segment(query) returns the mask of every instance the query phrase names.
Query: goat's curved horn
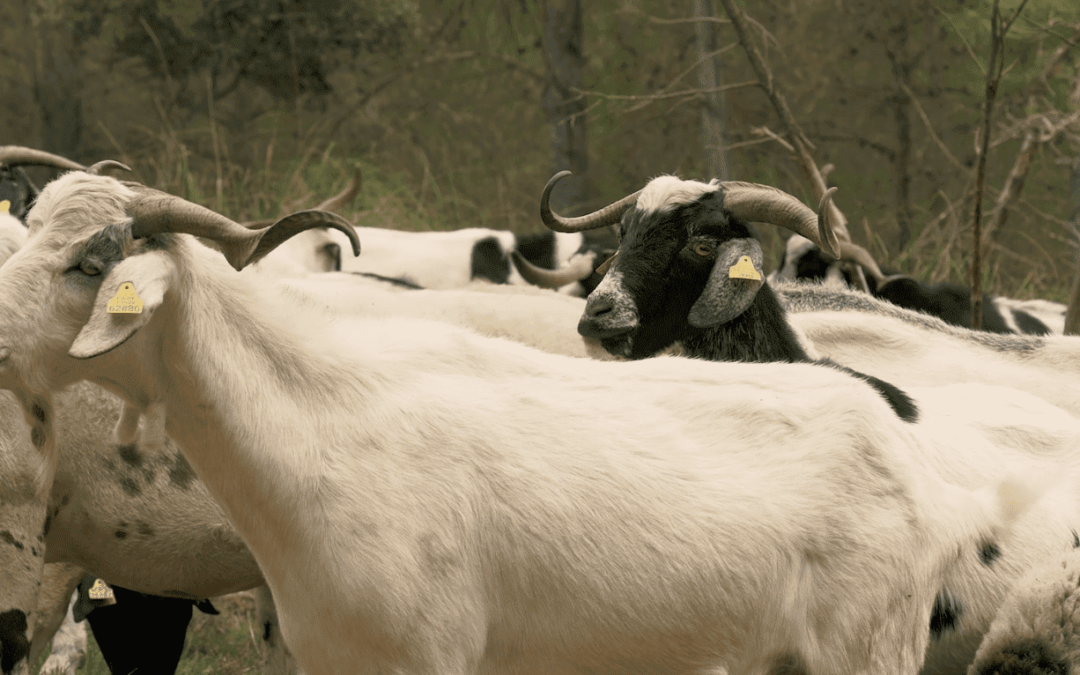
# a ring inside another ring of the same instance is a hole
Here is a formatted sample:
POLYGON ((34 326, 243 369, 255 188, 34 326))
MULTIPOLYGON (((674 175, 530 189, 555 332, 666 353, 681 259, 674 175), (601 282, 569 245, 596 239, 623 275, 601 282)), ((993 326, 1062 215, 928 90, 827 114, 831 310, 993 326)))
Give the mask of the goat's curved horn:
POLYGON ((609 205, 599 210, 581 217, 562 217, 551 210, 549 202, 551 193, 556 183, 563 178, 573 174, 569 171, 559 171, 547 183, 541 196, 540 211, 541 219, 549 229, 560 232, 577 232, 601 227, 619 222, 624 212, 636 202, 640 190, 609 205))
POLYGON ((51 166, 63 169, 74 170, 84 170, 84 166, 67 158, 43 151, 25 147, 7 145, 9 146, 0 146, 0 165, 12 166, 31 165, 51 166))
POLYGON ((128 166, 120 162, 113 160, 102 160, 85 169, 85 172, 92 175, 101 175, 110 170, 117 169, 129 172, 133 171, 128 166))
POLYGON ((362 178, 361 169, 357 166, 354 170, 354 174, 350 182, 342 192, 328 199, 313 208, 314 210, 325 211, 336 211, 352 202, 360 192, 362 184, 362 178))
POLYGON ((511 251, 511 258, 517 270, 526 281, 535 286, 548 289, 556 289, 568 284, 580 281, 591 275, 593 271, 592 263, 596 255, 586 255, 578 256, 567 266, 554 270, 545 269, 534 265, 526 259, 517 251, 511 251))
POLYGON ((140 194, 127 206, 127 213, 133 220, 131 232, 133 238, 141 238, 157 233, 186 233, 216 241, 230 264, 238 270, 260 259, 289 238, 305 230, 320 227, 328 227, 339 230, 349 237, 355 256, 360 254, 360 242, 351 224, 343 218, 333 213, 312 210, 295 213, 280 219, 271 225, 257 230, 249 229, 211 210, 178 197, 139 185, 127 184, 140 194))
POLYGON ((831 188, 823 195, 817 214, 795 197, 774 187, 758 184, 733 181, 720 182, 724 192, 724 206, 734 215, 746 221, 769 223, 794 231, 817 244, 826 254, 838 258, 839 242, 828 216, 828 205, 836 188, 831 188))
POLYGON ((886 277, 877 264, 869 252, 864 248, 851 242, 841 241, 839 244, 839 256, 836 257, 842 261, 854 262, 866 269, 877 282, 882 282, 886 277))

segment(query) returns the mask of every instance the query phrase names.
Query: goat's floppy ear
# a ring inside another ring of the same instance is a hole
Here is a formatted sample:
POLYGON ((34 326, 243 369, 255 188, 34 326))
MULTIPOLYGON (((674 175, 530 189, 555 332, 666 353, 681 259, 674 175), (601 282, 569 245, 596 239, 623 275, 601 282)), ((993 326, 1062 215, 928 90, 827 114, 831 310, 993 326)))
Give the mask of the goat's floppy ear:
POLYGON ((152 251, 124 259, 110 270, 99 288, 90 317, 68 350, 71 357, 83 359, 98 356, 120 345, 146 324, 162 301, 174 273, 174 267, 168 257, 162 251, 152 251))
POLYGON ((715 326, 728 322, 743 313, 750 305, 763 283, 763 253, 758 241, 750 238, 728 240, 718 251, 717 258, 704 289, 690 311, 687 319, 690 325, 699 328, 715 326))

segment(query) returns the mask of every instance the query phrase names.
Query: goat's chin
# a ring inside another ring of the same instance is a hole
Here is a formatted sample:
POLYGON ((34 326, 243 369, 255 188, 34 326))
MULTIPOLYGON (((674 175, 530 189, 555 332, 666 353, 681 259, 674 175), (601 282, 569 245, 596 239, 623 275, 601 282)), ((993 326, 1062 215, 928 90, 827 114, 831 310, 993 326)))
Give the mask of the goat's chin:
POLYGON ((600 340, 588 337, 582 337, 583 342, 587 356, 591 359, 605 361, 621 361, 628 360, 626 357, 610 352, 600 340))

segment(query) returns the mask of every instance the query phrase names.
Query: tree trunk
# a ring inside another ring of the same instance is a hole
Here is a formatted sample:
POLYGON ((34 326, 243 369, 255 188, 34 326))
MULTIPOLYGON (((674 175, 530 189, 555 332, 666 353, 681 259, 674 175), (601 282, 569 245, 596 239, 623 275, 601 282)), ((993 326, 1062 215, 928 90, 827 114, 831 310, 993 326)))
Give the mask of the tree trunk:
MULTIPOLYGON (((711 93, 704 93, 701 108, 701 135, 706 171, 705 179, 717 178, 728 181, 730 177, 724 146, 725 110, 725 98, 721 92, 712 91, 711 93)), ((721 67, 718 56, 710 56, 716 49, 716 41, 714 24, 710 19, 715 15, 710 0, 694 0, 694 10, 697 59, 699 63, 697 70, 698 87, 704 91, 715 90, 720 86, 721 76, 721 67)))
MULTIPOLYGON (((1080 335, 1080 257, 1078 257, 1077 267, 1069 301, 1066 316, 1064 334, 1069 335, 1080 335)), ((1072 165, 1071 176, 1071 188, 1072 208, 1071 221, 1076 228, 1080 229, 1080 153, 1072 165)))
POLYGON ((33 70, 34 82, 33 91, 40 110, 41 126, 41 145, 44 150, 74 159, 78 159, 82 128, 81 87, 82 74, 81 67, 82 56, 78 38, 71 26, 73 22, 63 14, 67 8, 63 2, 43 0, 27 0, 35 39, 33 70))
POLYGON ((570 214, 580 213, 585 209, 587 200, 586 185, 588 166, 585 103, 584 97, 577 91, 581 87, 584 58, 582 48, 583 30, 580 0, 545 0, 543 7, 543 49, 548 68, 548 80, 542 100, 551 135, 551 167, 553 172, 569 169, 574 175, 564 180, 551 199, 552 206, 559 212, 570 214))

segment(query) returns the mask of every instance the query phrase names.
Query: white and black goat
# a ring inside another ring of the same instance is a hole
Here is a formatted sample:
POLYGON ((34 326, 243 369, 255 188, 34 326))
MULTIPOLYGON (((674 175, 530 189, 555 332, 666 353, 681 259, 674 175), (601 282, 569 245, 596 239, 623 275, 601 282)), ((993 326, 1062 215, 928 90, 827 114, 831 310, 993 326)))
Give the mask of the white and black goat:
MULTIPOLYGON (((965 285, 952 282, 929 283, 886 269, 884 274, 874 265, 865 266, 868 289, 874 296, 905 308, 936 316, 952 325, 968 328, 972 327, 971 289, 965 285)), ((1066 308, 1064 304, 1041 300, 1023 301, 984 293, 982 330, 987 332, 1043 335, 1063 333, 1066 308)), ((844 268, 845 256, 833 257, 824 252, 813 240, 794 234, 786 243, 784 256, 775 272, 770 275, 770 280, 801 281, 825 281, 847 286, 855 286, 850 273, 844 268)))
MULTIPOLYGON (((838 252, 840 245, 827 218, 831 190, 823 199, 817 215, 790 194, 768 186, 733 181, 704 183, 663 176, 653 179, 645 188, 594 213, 577 218, 563 218, 549 209, 549 197, 556 183, 570 172, 559 172, 548 182, 541 199, 541 216, 548 228, 569 233, 621 223, 619 251, 600 268, 607 273, 589 297, 577 330, 583 337, 596 340, 612 355, 633 359, 648 358, 678 343, 685 356, 715 361, 814 363, 800 344, 775 296, 764 279, 762 249, 747 225, 752 221, 769 223, 821 241, 838 252)), ((885 381, 827 362, 866 381, 879 391, 902 419, 915 420, 917 409, 904 393, 885 381)))

